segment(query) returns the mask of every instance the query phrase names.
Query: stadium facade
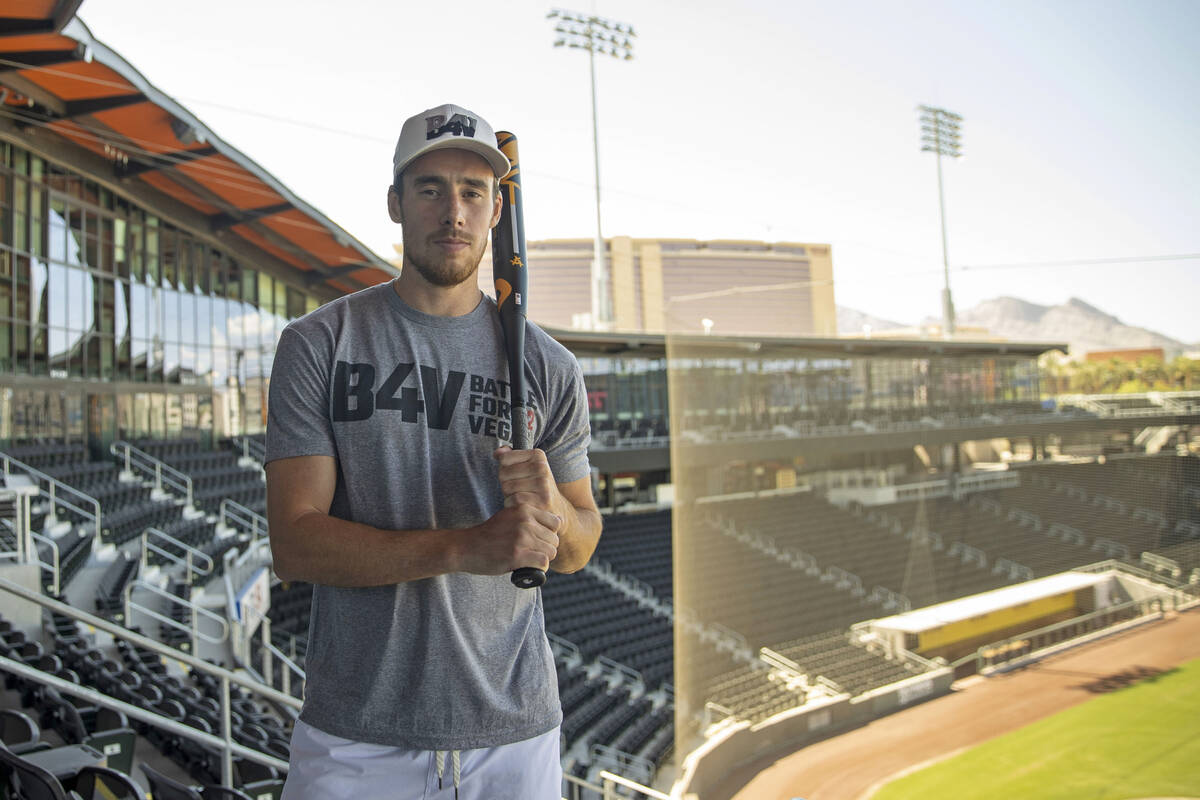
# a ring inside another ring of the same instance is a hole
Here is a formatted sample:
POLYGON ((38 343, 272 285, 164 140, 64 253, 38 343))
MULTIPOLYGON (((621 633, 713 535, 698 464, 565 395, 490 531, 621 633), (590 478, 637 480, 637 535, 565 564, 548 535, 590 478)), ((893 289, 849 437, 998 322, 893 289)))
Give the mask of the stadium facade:
POLYGON ((0 441, 46 438, 86 439, 99 451, 116 438, 225 436, 261 432, 265 424, 265 394, 275 342, 284 324, 328 299, 387 279, 397 271, 239 152, 222 141, 189 112, 154 87, 118 55, 94 39, 80 21, 67 14, 65 25, 37 18, 7 20, 0 42, 0 371, 0 441))

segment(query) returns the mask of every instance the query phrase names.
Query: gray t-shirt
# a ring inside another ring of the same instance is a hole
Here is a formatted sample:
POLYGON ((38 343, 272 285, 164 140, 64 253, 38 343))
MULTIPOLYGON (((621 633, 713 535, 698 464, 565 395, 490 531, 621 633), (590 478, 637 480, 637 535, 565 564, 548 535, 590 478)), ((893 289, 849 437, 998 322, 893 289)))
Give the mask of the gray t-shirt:
MULTIPOLYGON (((335 456, 339 473, 330 515, 388 530, 461 528, 479 524, 504 506, 492 451, 509 435, 508 381, 498 311, 489 297, 464 317, 432 317, 406 305, 388 283, 342 297, 289 324, 278 342, 270 388, 266 461, 304 455, 335 456)), ((424 750, 462 750, 506 744, 543 734, 562 722, 555 670, 545 631, 541 591, 514 588, 508 577, 457 573, 395 585, 367 588, 314 587, 302 719, 316 728, 347 739, 424 750)), ((588 475, 589 424, 582 372, 572 354, 534 325, 527 324, 525 381, 533 412, 531 443, 545 452, 557 483, 571 482, 588 475)))

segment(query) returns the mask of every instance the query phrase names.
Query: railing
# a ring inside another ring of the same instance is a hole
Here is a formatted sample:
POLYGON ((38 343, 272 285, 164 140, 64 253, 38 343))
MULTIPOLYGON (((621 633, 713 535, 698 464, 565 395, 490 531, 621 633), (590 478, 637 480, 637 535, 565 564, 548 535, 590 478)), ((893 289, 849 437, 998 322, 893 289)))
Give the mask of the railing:
MULTIPOLYGON (((298 677, 302 685, 306 678, 306 673, 294 660, 273 644, 271 640, 271 626, 269 617, 264 617, 261 621, 259 629, 262 645, 262 674, 266 682, 273 685, 274 681, 274 672, 273 659, 278 659, 284 667, 281 678, 281 692, 291 695, 291 681, 293 673, 298 677)), ((293 656, 294 652, 294 638, 293 640, 293 656)))
POLYGON ((13 519, 3 518, 0 523, 12 530, 14 550, 0 550, 0 560, 7 560, 22 564, 29 560, 29 552, 33 547, 30 537, 31 516, 32 512, 31 505, 32 497, 38 493, 34 486, 22 486, 0 490, 0 500, 13 503, 13 519))
POLYGON ((189 476, 158 459, 124 441, 114 441, 110 447, 110 454, 124 459, 124 474, 133 475, 135 467, 155 480, 155 492, 164 493, 164 485, 185 496, 187 507, 193 507, 193 482, 189 476))
POLYGON ((131 612, 136 609, 143 614, 157 620, 166 625, 189 634, 193 654, 197 651, 200 639, 212 644, 224 643, 228 637, 228 624, 225 618, 196 604, 189 599, 182 598, 143 580, 135 580, 126 585, 124 599, 125 623, 130 624, 132 620, 131 612), (186 625, 178 620, 164 615, 142 604, 133 601, 132 595, 135 588, 144 590, 163 598, 171 605, 179 606, 190 611, 191 625, 186 625), (221 632, 218 637, 200 631, 198 614, 216 624, 221 632))
POLYGON ((51 593, 57 596, 61 594, 61 562, 60 549, 56 541, 51 537, 31 531, 30 536, 34 542, 40 542, 48 545, 51 551, 51 562, 42 561, 40 551, 35 547, 30 550, 30 559, 45 571, 49 571, 52 575, 50 587, 51 593))
POLYGON ((620 787, 640 793, 654 800, 671 800, 671 796, 605 770, 599 774, 602 785, 594 784, 570 774, 563 774, 568 789, 563 800, 618 800, 629 796, 616 790, 620 787))
POLYGON ((59 507, 69 510, 91 521, 94 526, 94 531, 98 536, 101 531, 101 507, 98 500, 6 454, 0 453, 0 460, 3 464, 3 472, 6 482, 14 467, 24 473, 34 481, 40 494, 48 498, 52 509, 59 507), (90 511, 59 496, 65 494, 90 507, 90 511), (42 487, 41 482, 45 482, 46 486, 42 487))
POLYGON ((203 732, 132 705, 0 656, 0 668, 54 687, 60 691, 86 700, 97 705, 122 711, 131 717, 164 728, 172 733, 218 749, 221 753, 221 779, 224 786, 233 786, 232 756, 236 755, 287 772, 287 762, 237 743, 232 738, 230 687, 235 684, 282 706, 298 710, 301 706, 301 701, 262 684, 221 668, 192 655, 164 645, 106 620, 30 590, 4 578, 0 578, 0 589, 125 640, 141 647, 171 658, 198 671, 214 676, 220 683, 221 731, 219 736, 203 732))
POLYGON ((252 541, 256 541, 264 534, 268 533, 268 523, 266 518, 249 508, 232 500, 226 498, 221 501, 219 509, 219 523, 223 526, 230 528, 237 526, 242 530, 251 534, 252 541))
POLYGON ((242 452, 242 458, 252 460, 261 464, 265 462, 266 458, 265 446, 260 442, 248 436, 242 437, 233 437, 232 441, 236 447, 240 448, 242 452))
POLYGON ((214 567, 213 559, 205 553, 156 528, 150 527, 145 529, 142 535, 142 574, 148 569, 149 552, 155 552, 175 564, 186 566, 186 580, 189 585, 192 583, 193 573, 200 576, 210 575, 214 567), (160 539, 182 551, 183 555, 166 549, 153 542, 151 538, 160 539), (196 566, 195 562, 199 562, 201 566, 196 566))

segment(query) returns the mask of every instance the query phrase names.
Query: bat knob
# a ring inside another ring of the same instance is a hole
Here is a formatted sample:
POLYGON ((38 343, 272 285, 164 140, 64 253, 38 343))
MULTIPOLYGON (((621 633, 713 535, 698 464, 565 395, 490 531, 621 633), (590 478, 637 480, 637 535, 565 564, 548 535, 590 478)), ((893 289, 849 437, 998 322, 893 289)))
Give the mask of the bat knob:
POLYGON ((515 570, 511 576, 511 581, 516 587, 524 589, 530 589, 539 587, 545 584, 547 577, 546 573, 540 569, 527 567, 515 570))

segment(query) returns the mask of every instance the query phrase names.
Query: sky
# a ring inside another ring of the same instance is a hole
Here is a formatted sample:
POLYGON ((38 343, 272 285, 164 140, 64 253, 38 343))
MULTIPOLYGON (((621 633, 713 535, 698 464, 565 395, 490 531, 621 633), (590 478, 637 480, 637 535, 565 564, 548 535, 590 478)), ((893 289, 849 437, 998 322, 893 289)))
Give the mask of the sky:
MULTIPOLYGON (((566 8, 635 26, 633 61, 597 57, 596 72, 603 230, 608 235, 829 243, 833 248, 836 302, 870 314, 908 324, 939 315, 943 272, 935 156, 920 151, 917 105, 935 105, 963 116, 963 159, 942 161, 951 288, 959 311, 1000 295, 1052 306, 1075 296, 1122 319, 1190 343, 1200 342, 1200 8, 1196 0, 1007 0, 1003 2, 774 1, 580 0, 566 8)), ((549 2, 402 3, 392 0, 163 2, 159 0, 85 0, 78 13, 94 34, 208 126, 377 253, 390 259, 400 231, 387 217, 385 199, 395 139, 405 118, 448 101, 466 107, 519 137, 527 239, 592 237, 595 230, 591 101, 587 52, 555 47, 549 2)))

